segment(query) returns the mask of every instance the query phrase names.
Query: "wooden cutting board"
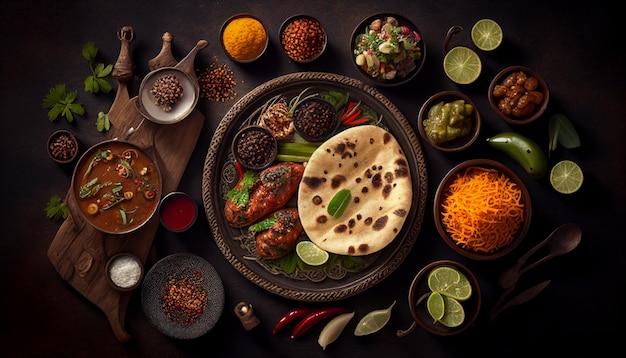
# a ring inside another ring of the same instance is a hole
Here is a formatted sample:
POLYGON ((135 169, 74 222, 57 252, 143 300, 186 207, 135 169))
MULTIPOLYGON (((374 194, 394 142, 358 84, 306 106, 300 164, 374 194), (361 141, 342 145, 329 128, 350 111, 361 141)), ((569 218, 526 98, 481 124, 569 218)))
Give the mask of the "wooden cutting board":
MULTIPOLYGON (((132 292, 121 292, 109 286, 105 274, 105 266, 108 259, 117 253, 126 252, 137 255, 145 266, 160 221, 157 214, 147 224, 132 233, 120 235, 107 234, 99 231, 93 227, 82 218, 75 200, 71 186, 65 198, 70 210, 70 215, 61 225, 48 250, 48 257, 60 276, 80 293, 100 308, 106 315, 118 340, 125 342, 132 338, 125 328, 125 315, 132 292)), ((121 43, 121 49, 113 74, 117 78, 119 85, 116 96, 108 114, 112 126, 108 133, 110 138, 118 138, 134 144, 143 149, 152 156, 161 173, 163 195, 176 190, 198 140, 205 118, 196 108, 187 118, 174 124, 157 124, 144 118, 138 110, 136 103, 137 97, 130 98, 127 83, 134 79, 130 47, 135 34, 131 26, 124 26, 118 33, 121 43), (132 135, 126 136, 130 127, 138 129, 132 135)), ((203 40, 180 62, 174 61, 170 48, 171 36, 163 36, 163 49, 155 58, 149 61, 151 70, 165 66, 176 66, 196 80, 193 64, 196 52, 208 44, 203 40)))

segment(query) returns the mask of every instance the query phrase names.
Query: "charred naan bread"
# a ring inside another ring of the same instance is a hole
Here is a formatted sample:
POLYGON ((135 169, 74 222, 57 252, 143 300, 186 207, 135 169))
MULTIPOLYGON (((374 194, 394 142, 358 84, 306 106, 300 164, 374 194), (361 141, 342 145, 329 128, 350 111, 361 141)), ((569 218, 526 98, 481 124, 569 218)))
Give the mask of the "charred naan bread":
POLYGON ((370 254, 381 250, 394 240, 401 229, 411 207, 412 191, 411 178, 406 156, 396 139, 387 131, 377 126, 365 125, 350 128, 336 135, 325 142, 314 152, 306 165, 298 191, 298 209, 303 227, 310 240, 326 251, 337 254, 359 256, 370 254), (351 201, 343 213, 339 218, 335 218, 327 212, 328 204, 337 192, 343 189, 350 189, 351 201))

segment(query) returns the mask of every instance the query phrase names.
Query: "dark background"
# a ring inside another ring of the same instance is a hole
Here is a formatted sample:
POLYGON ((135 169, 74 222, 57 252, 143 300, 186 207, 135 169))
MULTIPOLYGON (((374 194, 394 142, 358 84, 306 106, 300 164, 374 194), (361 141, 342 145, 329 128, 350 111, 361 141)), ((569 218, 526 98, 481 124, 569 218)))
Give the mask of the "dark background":
POLYGON ((1 175, 0 282, 2 289, 0 355, 9 357, 56 356, 134 356, 299 357, 332 356, 388 357, 520 356, 549 352, 564 354, 589 349, 598 353, 623 345, 608 338, 623 329, 625 289, 624 271, 625 251, 623 224, 626 201, 624 159, 624 91, 626 58, 616 9, 597 1, 579 7, 571 2, 527 1, 521 2, 444 0, 440 1, 173 1, 24 1, 1 3, 3 48, 0 63, 0 95, 3 111, 0 147, 5 159, 1 175), (77 135, 83 149, 108 138, 95 129, 97 112, 107 112, 116 93, 94 95, 83 91, 83 81, 90 71, 80 52, 83 44, 93 40, 100 49, 100 61, 114 64, 121 46, 115 34, 124 24, 134 26, 136 37, 131 48, 139 79, 148 72, 147 61, 159 53, 162 33, 172 32, 174 57, 181 59, 200 38, 210 42, 197 56, 197 68, 213 62, 228 64, 235 73, 237 99, 223 103, 200 100, 197 108, 207 117, 197 146, 179 187, 202 203, 201 190, 203 162, 215 127, 235 101, 260 84, 282 74, 303 71, 328 71, 360 79, 349 51, 350 34, 361 19, 378 12, 395 12, 410 18, 418 25, 427 46, 426 62, 420 74, 409 85, 379 90, 400 108, 413 125, 422 102, 440 90, 461 90, 475 102, 485 121, 479 140, 467 151, 451 155, 423 146, 428 168, 428 206, 419 237, 409 257, 387 279, 361 294, 330 304, 355 310, 357 318, 398 300, 390 321, 384 329, 369 337, 353 337, 355 318, 337 341, 323 351, 316 342, 321 325, 296 341, 270 332, 274 324, 286 311, 305 304, 276 296, 249 282, 226 261, 213 240, 203 214, 190 231, 176 235, 159 228, 153 244, 158 259, 174 252, 194 252, 214 265, 225 283, 226 307, 215 329, 192 342, 169 339, 152 327, 141 311, 139 289, 133 293, 126 317, 126 328, 133 337, 127 344, 117 341, 103 313, 60 278, 45 254, 61 223, 46 218, 44 208, 51 195, 65 196, 74 167, 52 163, 45 151, 46 138, 57 129, 70 129, 77 135), (452 166, 468 158, 493 158, 510 166, 527 183, 533 202, 533 221, 526 240, 511 255, 493 262, 474 262, 457 255, 437 236, 432 216, 432 199, 438 183, 452 166), (474 327, 455 337, 437 337, 419 328, 402 339, 395 332, 412 324, 406 296, 413 276, 424 266, 437 259, 454 259, 469 266, 480 280, 484 306, 474 327), (488 146, 483 140, 501 131, 513 130, 533 138, 547 151, 548 119, 557 112, 570 118, 581 137, 582 147, 570 150, 560 147, 549 156, 551 165, 564 158, 579 162, 586 175, 582 191, 570 196, 558 195, 546 179, 532 180, 514 160, 488 146), (583 228, 583 243, 573 252, 529 272, 526 285, 551 278, 552 282, 535 300, 505 312, 493 322, 487 316, 500 291, 495 282, 499 273, 558 226, 573 221, 583 228), (545 115, 535 124, 514 128, 500 120, 487 104, 487 87, 492 76, 509 65, 527 65, 542 74, 551 88, 551 102, 545 115), (477 50, 484 65, 480 79, 467 87, 453 84, 442 71, 443 41, 447 29, 456 24, 466 28, 452 43, 474 48, 468 33, 479 18, 493 18, 503 27, 505 42, 490 54, 477 50), (260 61, 246 65, 229 62, 219 45, 219 27, 230 15, 246 12, 260 17, 271 33, 270 48, 260 61), (323 57, 309 65, 295 65, 280 52, 277 34, 280 24, 289 16, 302 13, 317 17, 328 30, 329 44, 323 57), (51 123, 41 103, 49 89, 60 82, 79 92, 78 100, 88 112, 70 124, 63 117, 51 123), (239 301, 251 302, 262 325, 247 333, 232 310, 239 301))

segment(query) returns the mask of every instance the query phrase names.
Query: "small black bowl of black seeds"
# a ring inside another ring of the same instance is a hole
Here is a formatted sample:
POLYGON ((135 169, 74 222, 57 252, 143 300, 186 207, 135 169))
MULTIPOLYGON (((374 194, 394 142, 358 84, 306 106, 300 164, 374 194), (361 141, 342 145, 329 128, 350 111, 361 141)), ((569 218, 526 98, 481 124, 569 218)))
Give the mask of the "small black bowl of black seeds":
POLYGON ((305 140, 311 142, 322 142, 334 135, 339 127, 340 123, 338 112, 331 103, 320 98, 310 98, 298 104, 295 109, 293 119, 296 132, 305 140))
POLYGON ((63 164, 72 162, 76 157, 78 153, 78 141, 74 134, 67 130, 58 130, 51 134, 47 142, 47 151, 51 159, 59 163, 63 164))
POLYGON ((254 125, 250 125, 245 127, 236 133, 232 145, 232 151, 238 163, 244 168, 249 170, 258 171, 268 168, 273 163, 276 158, 278 150, 278 145, 276 140, 271 131, 263 127, 254 125))

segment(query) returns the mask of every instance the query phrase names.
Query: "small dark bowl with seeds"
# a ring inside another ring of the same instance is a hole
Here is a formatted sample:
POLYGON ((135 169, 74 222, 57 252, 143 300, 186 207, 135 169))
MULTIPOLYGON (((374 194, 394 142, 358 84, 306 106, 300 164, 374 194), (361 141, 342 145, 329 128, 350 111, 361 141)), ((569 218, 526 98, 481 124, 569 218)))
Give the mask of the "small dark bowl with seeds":
POLYGON ((305 15, 295 15, 285 20, 282 24, 279 31, 279 39, 284 53, 292 60, 298 63, 308 63, 313 61, 320 57, 326 49, 328 38, 325 30, 321 22, 311 16, 305 15))
POLYGON ((263 127, 254 125, 250 125, 243 128, 235 134, 231 149, 236 160, 244 169, 259 171, 267 168, 275 161, 278 150, 278 145, 276 140, 271 131, 263 127))
POLYGON ((67 130, 58 130, 51 134, 47 142, 47 151, 51 159, 58 163, 62 163, 63 164, 72 162, 77 157, 78 151, 78 141, 74 134, 67 130))
POLYGON ((341 123, 338 113, 332 104, 320 98, 311 98, 298 104, 294 111, 294 124, 297 134, 305 140, 309 142, 322 142, 334 135, 337 131, 341 123))

